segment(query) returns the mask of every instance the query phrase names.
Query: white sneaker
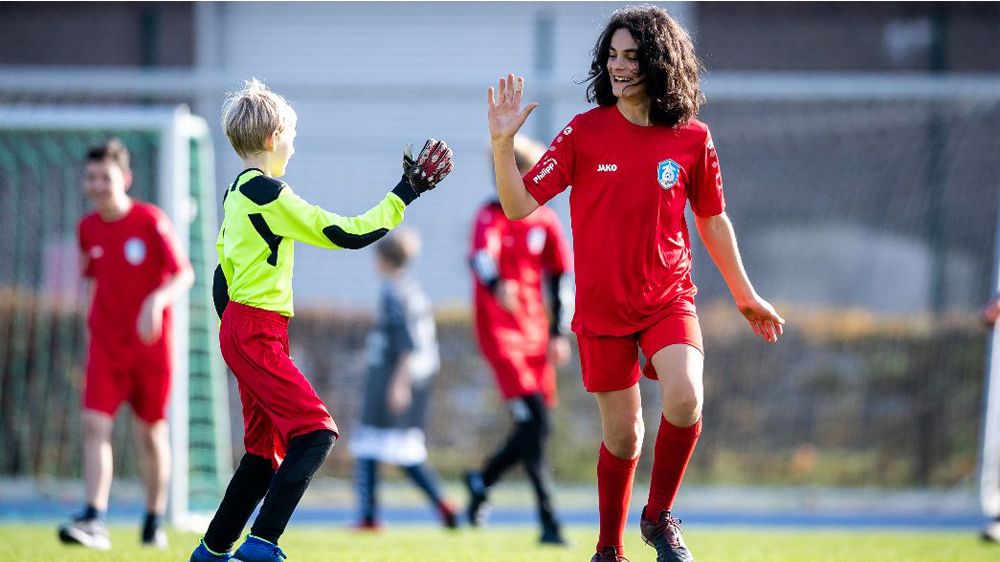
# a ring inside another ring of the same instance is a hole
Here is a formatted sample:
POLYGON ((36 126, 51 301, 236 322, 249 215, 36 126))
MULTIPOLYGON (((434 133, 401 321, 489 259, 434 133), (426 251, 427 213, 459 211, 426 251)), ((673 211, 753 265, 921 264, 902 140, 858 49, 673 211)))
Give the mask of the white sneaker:
POLYGON ((983 540, 991 542, 1000 542, 1000 519, 996 519, 989 523, 982 531, 982 535, 983 540))
POLYGON ((59 527, 59 537, 62 542, 66 544, 78 544, 90 548, 102 550, 109 550, 111 547, 107 529, 103 521, 97 518, 89 519, 78 518, 59 527))

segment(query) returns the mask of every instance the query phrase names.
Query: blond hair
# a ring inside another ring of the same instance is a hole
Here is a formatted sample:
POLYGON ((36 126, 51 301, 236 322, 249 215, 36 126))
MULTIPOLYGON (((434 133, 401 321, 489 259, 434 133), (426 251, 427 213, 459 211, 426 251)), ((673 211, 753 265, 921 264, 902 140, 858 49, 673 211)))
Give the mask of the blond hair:
POLYGON ((405 227, 398 227, 385 236, 376 247, 377 254, 390 266, 395 269, 400 269, 406 266, 410 260, 420 253, 421 241, 416 231, 405 227))
POLYGON ((546 147, 538 142, 526 136, 518 134, 514 139, 514 152, 516 165, 518 169, 522 174, 526 173, 539 161, 546 151, 546 147))
POLYGON ((236 152, 243 158, 266 150, 267 138, 275 131, 280 133, 296 125, 297 115, 287 101, 281 96, 268 89, 266 85, 254 78, 245 81, 239 89, 229 93, 223 105, 222 116, 222 125, 225 133, 236 152))

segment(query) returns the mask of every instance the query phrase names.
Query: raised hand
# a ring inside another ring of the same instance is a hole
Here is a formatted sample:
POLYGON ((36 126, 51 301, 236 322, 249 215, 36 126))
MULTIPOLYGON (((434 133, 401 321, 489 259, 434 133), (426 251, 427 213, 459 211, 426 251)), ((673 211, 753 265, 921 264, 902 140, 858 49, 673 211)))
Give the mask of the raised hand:
POLYGON ((783 332, 783 327, 784 321, 767 301, 755 295, 752 300, 742 303, 738 303, 738 307, 740 311, 748 321, 756 334, 768 342, 776 342, 778 338, 783 332))
POLYGON ((531 112, 538 104, 534 102, 530 103, 522 110, 520 106, 523 94, 524 81, 522 77, 516 77, 511 73, 506 78, 500 78, 496 94, 492 85, 488 90, 488 121, 492 140, 508 138, 512 139, 519 130, 531 112))
POLYGON ((407 145, 404 150, 403 165, 403 171, 418 196, 425 191, 432 189, 453 170, 453 153, 444 141, 438 141, 432 138, 427 141, 415 160, 412 154, 412 145, 407 145))

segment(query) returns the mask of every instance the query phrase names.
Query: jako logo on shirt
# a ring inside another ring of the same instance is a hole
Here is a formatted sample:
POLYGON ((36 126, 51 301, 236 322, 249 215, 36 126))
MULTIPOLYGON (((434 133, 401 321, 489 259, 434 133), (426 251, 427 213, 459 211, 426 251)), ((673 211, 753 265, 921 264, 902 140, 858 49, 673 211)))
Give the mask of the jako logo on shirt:
POLYGON ((537 184, 546 176, 553 170, 557 163, 556 159, 550 157, 542 162, 544 165, 539 171, 532 179, 537 184))
POLYGON ((141 239, 133 237, 128 239, 125 243, 124 248, 125 259, 132 265, 140 265, 145 260, 146 254, 146 248, 144 243, 141 239))
POLYGON ((617 172, 617 164, 599 164, 597 170, 599 172, 617 172))
POLYGON ((665 189, 670 189, 676 185, 679 177, 680 167, 676 162, 671 159, 669 159, 659 162, 657 169, 657 179, 659 184, 665 189))

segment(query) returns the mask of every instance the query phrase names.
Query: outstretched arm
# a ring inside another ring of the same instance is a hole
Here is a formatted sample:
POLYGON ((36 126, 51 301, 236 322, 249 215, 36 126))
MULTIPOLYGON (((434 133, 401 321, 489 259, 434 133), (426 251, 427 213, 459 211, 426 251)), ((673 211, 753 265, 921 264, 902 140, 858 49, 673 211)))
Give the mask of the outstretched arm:
POLYGON ((515 161, 513 142, 515 136, 531 112, 539 104, 532 102, 522 110, 520 106, 523 94, 524 78, 509 74, 507 78, 500 78, 495 98, 492 85, 488 90, 488 115, 498 195, 505 214, 509 219, 518 220, 531 214, 539 205, 525 187, 515 161))
POLYGON ((696 216, 696 226, 700 236, 714 262, 726 281, 740 311, 746 318, 757 335, 770 342, 775 342, 782 333, 784 321, 769 303, 756 294, 748 278, 740 256, 731 222, 725 212, 714 216, 704 217, 696 216))

